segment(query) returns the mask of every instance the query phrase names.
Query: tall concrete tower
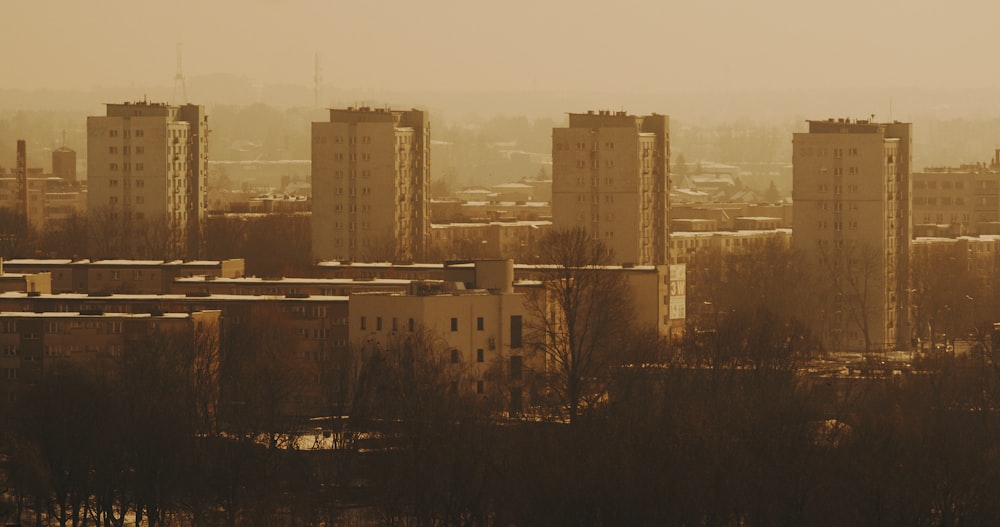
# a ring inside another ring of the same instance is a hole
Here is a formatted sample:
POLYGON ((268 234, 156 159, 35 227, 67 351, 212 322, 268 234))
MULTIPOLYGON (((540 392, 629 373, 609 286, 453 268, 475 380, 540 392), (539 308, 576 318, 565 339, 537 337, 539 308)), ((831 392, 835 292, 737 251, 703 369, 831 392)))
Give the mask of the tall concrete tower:
POLYGON ((107 105, 107 116, 88 116, 88 215, 91 221, 91 253, 96 257, 140 257, 149 256, 198 258, 203 249, 207 194, 208 133, 207 117, 202 106, 187 104, 179 106, 142 101, 107 105), (158 246, 150 237, 163 237, 158 246), (109 234, 121 242, 113 245, 109 234), (160 254, 144 254, 156 250, 160 254))
POLYGON ((815 271, 821 308, 813 328, 830 350, 874 351, 909 348, 911 333, 908 312, 909 257, 912 228, 911 211, 911 165, 912 125, 908 123, 877 123, 869 120, 830 119, 808 122, 809 132, 793 134, 793 198, 795 205, 792 246, 805 255, 815 271))
POLYGON ((425 250, 429 228, 428 206, 430 126, 426 112, 418 110, 401 111, 362 107, 343 109, 330 109, 330 121, 312 123, 313 251, 316 258, 361 261, 383 260, 408 261, 421 258, 425 250))
POLYGON ((584 114, 569 114, 569 127, 553 129, 553 166, 552 187, 553 223, 556 228, 582 227, 614 250, 618 261, 644 265, 662 265, 668 263, 669 237, 669 117, 662 115, 634 116, 625 112, 591 111, 584 114))

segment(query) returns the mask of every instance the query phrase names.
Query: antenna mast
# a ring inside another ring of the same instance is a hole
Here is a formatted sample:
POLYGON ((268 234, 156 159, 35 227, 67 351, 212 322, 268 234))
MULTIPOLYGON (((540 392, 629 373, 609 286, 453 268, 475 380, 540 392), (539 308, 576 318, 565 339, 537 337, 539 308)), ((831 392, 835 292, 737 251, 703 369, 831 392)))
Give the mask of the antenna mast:
POLYGON ((177 64, 175 77, 174 79, 173 100, 176 104, 178 95, 178 89, 179 87, 183 98, 183 103, 187 104, 188 102, 186 90, 186 84, 182 70, 182 44, 177 42, 177 64))
POLYGON ((319 54, 318 51, 315 55, 314 84, 314 104, 316 108, 320 108, 320 93, 322 80, 319 54))

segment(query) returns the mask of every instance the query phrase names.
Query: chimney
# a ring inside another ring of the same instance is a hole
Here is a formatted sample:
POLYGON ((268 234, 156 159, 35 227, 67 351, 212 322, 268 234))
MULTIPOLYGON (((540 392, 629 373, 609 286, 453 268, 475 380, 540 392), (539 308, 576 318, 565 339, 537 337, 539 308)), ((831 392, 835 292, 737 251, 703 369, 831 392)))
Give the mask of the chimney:
POLYGON ((18 205, 17 209, 22 221, 27 223, 28 215, 28 191, 27 176, 26 145, 25 140, 21 139, 17 141, 17 166, 16 181, 18 205))

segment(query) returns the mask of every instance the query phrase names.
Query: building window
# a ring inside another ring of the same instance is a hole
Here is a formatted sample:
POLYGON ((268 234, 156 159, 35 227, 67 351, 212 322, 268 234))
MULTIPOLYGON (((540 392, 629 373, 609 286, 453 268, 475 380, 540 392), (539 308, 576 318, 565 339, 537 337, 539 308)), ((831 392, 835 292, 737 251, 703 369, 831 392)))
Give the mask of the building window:
POLYGON ((382 329, 382 317, 378 316, 380 317, 376 317, 376 329, 377 331, 381 331, 382 329))
POLYGON ((484 349, 480 348, 478 349, 477 350, 477 362, 482 363, 484 362, 484 349))
POLYGON ((361 318, 360 316, 360 329, 362 330, 366 330, 366 317, 362 316, 361 318))
POLYGON ((511 356, 509 361, 510 367, 510 380, 520 380, 522 376, 523 365, 521 356, 511 356))
POLYGON ((414 327, 415 325, 414 320, 413 318, 409 318, 408 321, 408 331, 414 331, 414 327))
POLYGON ((454 348, 452 348, 450 354, 451 352, 451 362, 454 363, 458 363, 459 361, 459 350, 454 348))
POLYGON ((484 392, 484 381, 480 380, 478 381, 477 382, 477 394, 483 394, 484 392))
POLYGON ((509 340, 511 348, 519 348, 523 346, 522 337, 522 316, 518 315, 513 315, 510 319, 510 338, 509 340))
POLYGON ((484 318, 482 317, 477 317, 477 322, 476 320, 477 326, 477 330, 479 331, 483 331, 484 329, 484 318))
POLYGON ((450 325, 452 333, 453 332, 457 332, 458 330, 458 318, 454 317, 452 317, 450 321, 450 325))

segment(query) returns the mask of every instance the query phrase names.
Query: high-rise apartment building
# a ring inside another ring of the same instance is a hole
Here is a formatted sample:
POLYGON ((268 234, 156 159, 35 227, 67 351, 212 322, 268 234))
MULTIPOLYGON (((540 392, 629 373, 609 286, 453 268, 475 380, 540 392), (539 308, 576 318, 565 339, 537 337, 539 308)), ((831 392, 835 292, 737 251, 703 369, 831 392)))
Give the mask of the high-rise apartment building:
POLYGON ((819 307, 813 327, 828 349, 873 351, 909 348, 911 342, 907 305, 911 229, 911 123, 877 123, 866 120, 830 119, 823 121, 809 121, 809 132, 793 134, 793 200, 795 204, 792 239, 793 247, 803 253, 816 271, 819 307))
POLYGON ((106 116, 88 116, 88 223, 90 230, 90 252, 97 257, 197 257, 202 252, 207 204, 208 125, 203 106, 187 104, 178 106, 142 101, 132 103, 108 104, 106 116), (158 246, 160 255, 151 249, 158 246))
POLYGON ((426 112, 418 110, 404 111, 362 107, 343 109, 330 109, 330 122, 315 122, 312 126, 312 170, 313 202, 312 219, 313 253, 317 259, 361 261, 385 260, 410 261, 423 257, 429 228, 428 209, 430 128, 426 112))
POLYGON ((556 228, 582 227, 613 249, 618 261, 644 265, 668 264, 669 156, 669 118, 663 115, 633 116, 623 112, 591 111, 584 114, 569 114, 569 127, 553 129, 553 167, 552 190, 553 223, 556 228))

